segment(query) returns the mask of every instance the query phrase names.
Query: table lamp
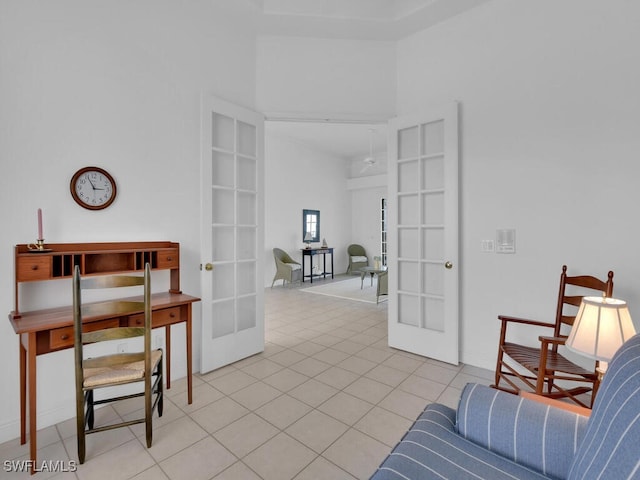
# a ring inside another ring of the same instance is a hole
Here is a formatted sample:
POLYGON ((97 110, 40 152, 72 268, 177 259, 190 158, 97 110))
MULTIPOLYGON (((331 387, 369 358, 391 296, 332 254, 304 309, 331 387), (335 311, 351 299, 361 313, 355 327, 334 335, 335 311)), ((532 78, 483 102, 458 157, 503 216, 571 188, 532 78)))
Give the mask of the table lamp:
POLYGON ((599 381, 604 375, 608 366, 608 362, 623 343, 635 334, 635 329, 626 302, 618 299, 602 297, 584 297, 582 301, 570 333, 565 344, 568 349, 589 358, 600 361, 597 369, 599 381))
POLYGON ((310 247, 310 242, 311 242, 313 238, 310 232, 307 232, 304 238, 304 242, 306 243, 306 248, 309 249, 310 247))

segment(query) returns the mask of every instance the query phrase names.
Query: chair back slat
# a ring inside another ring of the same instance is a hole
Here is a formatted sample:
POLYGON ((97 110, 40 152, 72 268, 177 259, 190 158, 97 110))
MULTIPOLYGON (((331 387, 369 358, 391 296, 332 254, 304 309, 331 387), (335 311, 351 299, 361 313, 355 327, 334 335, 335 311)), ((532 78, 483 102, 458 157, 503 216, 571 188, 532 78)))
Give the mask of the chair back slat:
POLYGON ((110 275, 106 276, 86 277, 81 278, 81 289, 92 289, 115 288, 137 286, 144 285, 144 276, 120 275, 110 275))
POLYGON ((115 328, 111 328, 83 333, 82 338, 83 344, 97 343, 98 342, 115 340, 138 337, 145 335, 145 329, 142 327, 119 327, 115 328))
POLYGON ((117 301, 109 301, 82 305, 81 313, 83 318, 106 316, 124 315, 127 314, 144 312, 145 302, 123 301, 115 300, 117 301))

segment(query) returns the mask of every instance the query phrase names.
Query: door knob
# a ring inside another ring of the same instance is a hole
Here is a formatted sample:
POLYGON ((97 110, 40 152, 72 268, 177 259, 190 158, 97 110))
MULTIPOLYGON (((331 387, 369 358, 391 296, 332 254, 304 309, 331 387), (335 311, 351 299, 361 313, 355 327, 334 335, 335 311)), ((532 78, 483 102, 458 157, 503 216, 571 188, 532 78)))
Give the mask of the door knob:
POLYGON ((449 261, 447 261, 444 265, 446 269, 451 269, 453 266, 453 264, 449 261))
POLYGON ((209 271, 213 270, 213 264, 211 263, 206 263, 205 266, 205 270, 209 271))

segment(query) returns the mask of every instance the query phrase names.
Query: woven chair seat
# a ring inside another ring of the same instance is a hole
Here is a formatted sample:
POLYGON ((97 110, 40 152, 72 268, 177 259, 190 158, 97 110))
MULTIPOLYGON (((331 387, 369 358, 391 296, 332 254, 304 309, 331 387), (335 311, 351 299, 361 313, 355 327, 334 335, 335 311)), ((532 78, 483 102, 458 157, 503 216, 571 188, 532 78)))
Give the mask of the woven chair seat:
MULTIPOLYGON (((504 353, 523 366, 532 372, 537 373, 539 369, 541 353, 540 349, 535 347, 531 347, 510 343, 505 343, 502 347, 504 353)), ((596 378, 595 372, 587 370, 573 363, 560 354, 549 349, 547 356, 546 366, 547 370, 586 377, 596 378)))
MULTIPOLYGON (((145 373, 144 366, 144 360, 117 364, 117 358, 125 355, 120 354, 104 357, 115 360, 116 365, 109 367, 84 368, 84 381, 83 386, 86 388, 94 388, 106 385, 121 384, 139 380, 143 378, 145 373)), ((151 353, 151 370, 153 371, 162 357, 162 350, 153 350, 151 353)))

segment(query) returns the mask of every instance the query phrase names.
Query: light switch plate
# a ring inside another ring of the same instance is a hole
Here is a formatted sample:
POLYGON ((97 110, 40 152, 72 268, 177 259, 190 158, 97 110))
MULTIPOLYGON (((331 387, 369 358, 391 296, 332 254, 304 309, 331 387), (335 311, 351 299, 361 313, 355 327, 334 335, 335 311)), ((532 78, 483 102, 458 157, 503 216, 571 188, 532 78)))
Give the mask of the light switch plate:
POLYGON ((481 252, 484 253, 493 253, 494 251, 494 240, 482 240, 481 243, 481 252))

